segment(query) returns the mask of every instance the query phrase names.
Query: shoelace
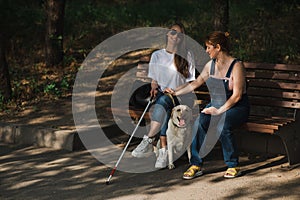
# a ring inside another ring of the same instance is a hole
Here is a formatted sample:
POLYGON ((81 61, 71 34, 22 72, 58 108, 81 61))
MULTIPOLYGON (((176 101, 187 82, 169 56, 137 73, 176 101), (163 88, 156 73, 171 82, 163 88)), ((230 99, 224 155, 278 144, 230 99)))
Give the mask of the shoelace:
POLYGON ((160 156, 156 159, 159 161, 163 160, 164 156, 164 154, 167 152, 165 152, 158 155, 160 156))
POLYGON ((143 140, 141 144, 139 145, 137 149, 140 150, 146 149, 145 148, 148 144, 149 142, 147 140, 143 140))

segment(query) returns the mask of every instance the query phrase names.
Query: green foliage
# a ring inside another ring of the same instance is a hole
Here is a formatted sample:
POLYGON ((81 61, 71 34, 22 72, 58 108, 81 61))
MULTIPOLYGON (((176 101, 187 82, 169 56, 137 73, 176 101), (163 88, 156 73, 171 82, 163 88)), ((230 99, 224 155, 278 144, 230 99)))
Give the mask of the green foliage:
MULTIPOLYGON (((85 1, 79 0, 66 1, 64 28, 64 47, 66 55, 68 56, 66 64, 69 64, 73 53, 78 54, 81 60, 93 48, 107 38, 113 35, 126 30, 138 27, 169 27, 172 22, 179 20, 185 24, 187 30, 187 34, 193 38, 201 44, 203 44, 206 34, 213 30, 212 18, 214 14, 211 1, 197 0, 166 0, 162 1, 158 0, 147 1, 143 0, 87 0, 85 1)), ((247 1, 233 0, 229 0, 229 31, 232 37, 232 52, 235 56, 247 61, 281 63, 300 63, 298 48, 300 46, 298 37, 300 29, 299 28, 300 8, 299 1, 291 0, 282 1, 274 0, 251 0, 247 1)), ((43 55, 42 52, 44 44, 45 20, 44 1, 25 1, 18 0, 14 1, 0 1, 1 10, 0 14, 1 22, 1 27, 9 37, 12 45, 10 53, 11 59, 20 62, 29 61, 34 62, 42 60, 43 55), (37 51, 42 53, 36 54, 37 51)), ((78 59, 78 56, 72 58, 78 59)))
POLYGON ((60 86, 62 90, 68 90, 70 87, 70 85, 69 85, 67 77, 63 77, 62 82, 61 80, 60 86))
POLYGON ((57 98, 62 96, 64 92, 70 90, 70 85, 67 77, 63 77, 63 78, 59 83, 53 82, 49 83, 44 86, 44 90, 43 91, 47 96, 57 98))
MULTIPOLYGON (((214 15, 211 1, 197 0, 168 0, 160 1, 156 0, 150 1, 139 0, 117 1, 96 1, 88 0, 84 2, 77 0, 67 2, 66 13, 66 35, 69 39, 67 43, 69 48, 76 48, 91 49, 110 36, 115 34, 132 28, 152 26, 167 27, 176 20, 182 21, 186 26, 187 30, 187 34, 193 38, 201 44, 203 44, 206 34, 213 30, 212 20, 214 15)), ((299 11, 300 7, 298 2, 293 0, 284 1, 272 0, 261 1, 257 0, 242 1, 236 0, 230 0, 229 9, 230 18, 229 31, 232 37, 232 54, 246 61, 280 63, 300 63, 300 58, 297 48, 300 45, 298 37, 299 33, 299 21, 300 16, 299 11)))
POLYGON ((300 45, 300 40, 298 39, 299 31, 300 24, 299 20, 300 16, 300 9, 299 4, 294 1, 281 1, 273 0, 261 1, 253 0, 246 2, 242 2, 235 0, 237 1, 231 1, 230 8, 230 30, 233 38, 232 42, 233 50, 233 54, 242 59, 248 61, 256 62, 279 63, 295 63, 300 64, 300 57, 298 49, 300 45))
MULTIPOLYGON (((169 27, 174 21, 179 20, 185 25, 187 34, 204 46, 205 36, 213 30, 213 14, 212 1, 202 0, 154 0, 150 1, 144 0, 66 0, 64 27, 64 35, 57 38, 64 41, 64 57, 63 66, 58 66, 54 69, 48 69, 41 63, 44 59, 44 45, 46 22, 44 6, 44 0, 34 1, 15 0, 11 1, 0 0, 0 22, 1 30, 6 38, 7 53, 14 99, 21 101, 38 98, 43 95, 49 98, 59 98, 70 92, 79 66, 90 51, 100 43, 109 37, 120 32, 139 27, 169 27)), ((235 0, 229 0, 229 29, 233 55, 245 61, 258 62, 300 64, 299 46, 300 24, 300 4, 298 0, 251 0, 247 1, 235 0)), ((3 98, 0 94, 0 108, 3 103, 3 98)))
POLYGON ((57 88, 55 83, 49 83, 51 84, 47 84, 44 89, 44 93, 51 95, 54 95, 59 96, 60 94, 60 92, 58 88, 57 88))
MULTIPOLYGON (((39 49, 43 43, 44 37, 44 20, 45 22, 44 11, 42 5, 42 1, 28 1, 18 0, 10 1, 0 0, 0 21, 1 31, 3 35, 4 35, 9 57, 16 62, 20 62, 22 64, 31 59, 36 53, 39 49)), ((34 63, 37 58, 36 57, 34 60, 29 63, 34 63)))
MULTIPOLYGON (((193 30, 193 26, 196 27, 199 22, 204 22, 205 19, 201 20, 202 16, 198 13, 204 13, 207 3, 203 3, 204 6, 198 6, 199 2, 194 1, 170 0, 160 1, 156 0, 150 1, 139 0, 135 1, 86 1, 75 0, 71 1, 67 1, 65 19, 65 31, 67 42, 69 48, 83 47, 82 45, 89 49, 94 47, 107 38, 113 35, 126 30, 138 27, 147 27, 151 26, 164 27, 169 27, 174 21, 179 20, 183 21, 187 26, 188 31, 193 30)), ((197 27, 198 31, 201 27, 197 27)), ((194 30, 193 33, 197 34, 194 30)), ((201 2, 206 2, 202 0, 201 2)))

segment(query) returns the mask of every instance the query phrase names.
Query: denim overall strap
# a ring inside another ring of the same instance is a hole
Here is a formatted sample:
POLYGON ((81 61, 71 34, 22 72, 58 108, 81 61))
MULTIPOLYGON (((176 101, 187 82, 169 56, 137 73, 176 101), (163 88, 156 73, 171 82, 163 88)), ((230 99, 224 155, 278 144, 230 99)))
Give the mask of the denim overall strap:
POLYGON ((230 77, 234 64, 239 60, 235 59, 234 59, 230 65, 230 66, 227 72, 225 77, 230 78, 230 77))
POLYGON ((213 76, 215 73, 215 65, 216 59, 213 59, 211 65, 210 71, 210 75, 208 79, 206 80, 206 84, 208 88, 210 95, 211 98, 210 105, 215 107, 218 108, 226 102, 226 88, 224 88, 224 84, 223 79, 221 79, 213 77, 213 76))
MULTIPOLYGON (((234 59, 230 65, 230 66, 227 72, 225 77, 229 78, 230 76, 235 63, 239 60, 235 59, 234 59)), ((215 71, 215 65, 216 59, 213 59, 211 65, 210 71, 210 75, 214 75, 215 71)))
POLYGON ((216 59, 212 59, 212 61, 210 71, 210 75, 214 75, 215 71, 215 65, 216 59))

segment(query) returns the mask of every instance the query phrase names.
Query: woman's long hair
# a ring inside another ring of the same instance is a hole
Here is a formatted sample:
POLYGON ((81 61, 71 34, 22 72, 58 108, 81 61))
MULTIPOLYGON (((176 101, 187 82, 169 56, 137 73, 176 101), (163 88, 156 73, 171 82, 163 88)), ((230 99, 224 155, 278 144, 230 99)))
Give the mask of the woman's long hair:
POLYGON ((187 60, 183 57, 181 56, 187 56, 187 52, 185 40, 185 29, 182 23, 178 22, 175 22, 171 27, 175 26, 176 25, 180 27, 182 33, 179 33, 178 37, 181 37, 180 43, 178 44, 177 51, 175 54, 174 61, 175 59, 175 65, 177 69, 177 71, 181 73, 185 78, 188 78, 190 74, 189 73, 189 64, 187 60))

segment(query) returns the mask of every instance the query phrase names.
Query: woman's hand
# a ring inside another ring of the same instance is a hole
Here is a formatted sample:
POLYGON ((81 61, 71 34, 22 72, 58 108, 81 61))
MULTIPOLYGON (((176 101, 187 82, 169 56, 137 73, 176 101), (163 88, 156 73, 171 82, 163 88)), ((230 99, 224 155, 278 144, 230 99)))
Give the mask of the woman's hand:
POLYGON ((164 91, 164 93, 168 93, 174 96, 175 96, 175 91, 174 90, 170 88, 166 88, 164 91))
POLYGON ((157 81, 153 80, 151 82, 151 89, 150 93, 151 97, 155 98, 158 92, 158 86, 157 81))
POLYGON ((219 110, 220 109, 218 109, 214 107, 208 107, 210 108, 205 108, 200 112, 207 114, 213 115, 217 115, 221 114, 219 110))
POLYGON ((157 92, 158 94, 158 92, 157 88, 152 88, 150 92, 151 97, 154 97, 155 99, 157 92))

